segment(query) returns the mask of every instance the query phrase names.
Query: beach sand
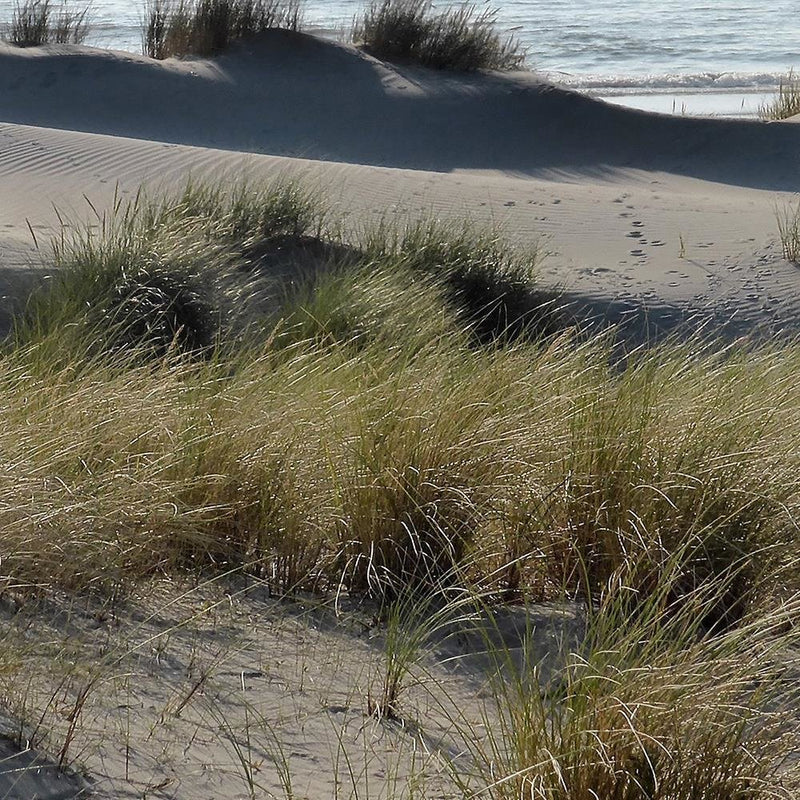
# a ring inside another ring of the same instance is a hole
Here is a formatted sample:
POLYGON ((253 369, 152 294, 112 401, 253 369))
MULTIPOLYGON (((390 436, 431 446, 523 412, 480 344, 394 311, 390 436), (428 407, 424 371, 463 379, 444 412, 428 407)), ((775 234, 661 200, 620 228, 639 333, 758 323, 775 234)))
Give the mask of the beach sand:
MULTIPOLYGON (((533 74, 453 76, 383 63, 351 47, 302 34, 274 31, 213 60, 153 61, 135 55, 65 45, 21 50, 0 44, 0 288, 4 328, 32 285, 48 276, 49 241, 61 228, 95 223, 118 197, 133 198, 142 185, 152 194, 177 189, 190 178, 205 181, 295 178, 325 194, 333 216, 354 232, 376 221, 437 217, 499 227, 513 244, 542 252, 541 280, 595 320, 634 320, 635 341, 696 327, 718 336, 796 334, 800 318, 800 270, 783 259, 775 217, 800 188, 800 126, 777 123, 659 115, 617 107, 544 84, 533 74)), ((280 747, 291 764, 297 797, 333 797, 337 784, 346 798, 369 781, 375 798, 418 768, 428 776, 428 796, 453 796, 435 751, 459 746, 429 708, 437 740, 424 749, 405 731, 364 721, 364 698, 372 691, 380 643, 367 626, 357 635, 305 612, 293 615, 255 596, 204 598, 195 595, 183 604, 149 602, 156 611, 122 634, 124 612, 97 627, 94 611, 55 624, 58 635, 71 636, 88 648, 119 647, 127 652, 115 677, 89 706, 75 748, 98 797, 250 797, 246 771, 231 730, 244 730, 242 694, 254 699, 262 728, 275 733, 275 749, 252 754, 259 782, 281 796, 280 747), (180 705, 206 667, 215 675, 196 690, 204 700, 182 715, 180 705), (175 628, 163 650, 151 644, 179 620, 195 621, 175 628), (210 602, 220 609, 197 623, 195 606, 210 602), (343 745, 360 760, 345 763, 343 745)), ((467 707, 485 676, 474 663, 457 675, 442 671, 455 703, 467 707)), ((77 796, 51 777, 37 788, 42 798, 77 796)), ((0 783, 2 797, 30 797, 8 772, 0 783)), ((564 616, 559 609, 541 629, 564 616)))
POLYGON ((782 258, 775 213, 791 201, 800 181, 800 128, 780 123, 658 115, 617 107, 541 83, 534 74, 455 76, 387 65, 348 46, 298 33, 276 30, 213 61, 154 61, 131 54, 60 45, 24 50, 0 45, 0 69, 5 77, 0 93, 0 259, 4 293, 15 297, 30 268, 47 259, 47 238, 59 229, 54 207, 77 223, 108 206, 115 194, 132 195, 143 183, 152 192, 174 189, 187 179, 296 177, 324 191, 334 212, 357 226, 379 217, 467 217, 479 225, 498 225, 513 243, 543 251, 542 280, 612 316, 641 311, 660 329, 685 318, 731 320, 731 332, 791 330, 799 316, 800 272, 782 258))

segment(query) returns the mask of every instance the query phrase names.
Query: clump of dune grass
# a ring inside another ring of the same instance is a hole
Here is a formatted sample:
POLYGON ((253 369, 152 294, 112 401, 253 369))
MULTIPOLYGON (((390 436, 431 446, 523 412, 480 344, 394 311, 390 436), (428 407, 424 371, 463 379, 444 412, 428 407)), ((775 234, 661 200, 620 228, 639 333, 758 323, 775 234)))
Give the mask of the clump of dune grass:
POLYGON ((793 431, 797 430, 796 348, 719 350, 705 342, 672 343, 613 366, 611 340, 525 327, 537 315, 530 267, 495 239, 424 225, 344 241, 310 194, 285 185, 224 191, 193 185, 177 197, 117 206, 89 232, 57 241, 51 285, 32 298, 0 360, 7 471, 8 514, 0 519, 7 573, 21 584, 36 585, 40 573, 55 585, 125 585, 157 570, 245 568, 270 579, 276 590, 337 587, 382 598, 401 585, 429 586, 461 571, 471 583, 520 597, 545 598, 564 588, 594 604, 618 570, 628 567, 631 597, 646 597, 671 569, 681 576, 669 583, 676 604, 710 580, 725 581, 726 591, 703 624, 709 631, 736 626, 757 595, 772 592, 792 555, 798 498, 793 431), (518 335, 507 334, 514 306, 501 306, 511 287, 524 297, 518 335), (486 304, 501 310, 477 336, 486 304), (41 541, 31 550, 31 528, 41 541))
MULTIPOLYGON (((545 682, 537 664, 524 657, 513 660, 509 651, 487 640, 487 651, 494 657, 497 670, 493 682, 493 703, 487 704, 477 736, 473 720, 465 725, 465 739, 478 775, 455 775, 463 788, 497 800, 525 797, 541 800, 588 800, 599 797, 623 800, 672 800, 697 796, 714 800, 794 797, 800 787, 800 776, 795 761, 799 740, 794 711, 797 695, 787 657, 794 636, 785 632, 795 604, 752 618, 732 633, 703 637, 696 621, 707 615, 706 604, 720 587, 713 581, 668 614, 661 603, 669 593, 670 576, 666 575, 660 586, 644 601, 641 615, 629 617, 626 580, 605 594, 599 606, 589 610, 585 640, 577 650, 560 653, 561 664, 545 682)), ((535 631, 529 631, 521 649, 529 647, 535 631)))
POLYGON ((118 199, 106 214, 96 216, 99 236, 91 230, 55 240, 53 256, 55 274, 44 288, 33 295, 16 323, 13 338, 17 345, 36 342, 41 349, 58 339, 57 349, 66 359, 123 350, 141 354, 210 355, 219 345, 241 343, 250 328, 261 329, 278 303, 278 290, 271 288, 282 259, 264 265, 262 252, 274 242, 313 240, 324 212, 307 193, 285 183, 262 191, 250 191, 242 187, 223 192, 189 184, 181 195, 160 202, 140 195, 129 205, 118 199))
POLYGON ((88 8, 72 9, 64 2, 57 9, 50 0, 25 0, 16 3, 12 19, 5 35, 6 40, 19 47, 30 47, 48 44, 80 44, 84 42, 89 33, 88 8))
POLYGON ((156 59, 190 55, 211 56, 224 51, 234 42, 277 27, 297 31, 302 23, 299 0, 153 0, 147 11, 143 36, 143 49, 145 54, 156 59))
POLYGON ((515 251, 504 242, 498 232, 477 230, 467 224, 453 225, 423 221, 390 231, 380 228, 367 238, 364 249, 373 258, 390 261, 400 269, 409 269, 435 278, 443 288, 445 300, 456 313, 460 322, 479 343, 512 341, 525 336, 535 338, 550 335, 569 327, 569 314, 559 303, 558 291, 542 289, 535 281, 541 255, 536 248, 523 252, 515 251))
POLYGON ((759 107, 759 116, 765 120, 782 120, 800 114, 800 81, 792 69, 787 76, 781 80, 777 93, 773 99, 759 107))
POLYGON ((495 30, 495 12, 490 9, 479 11, 472 5, 463 5, 435 13, 429 0, 381 0, 370 4, 354 28, 353 40, 375 57, 421 64, 428 67, 460 71, 521 69, 524 64, 525 53, 513 38, 503 39, 495 30))
POLYGON ((776 208, 776 214, 779 236, 783 255, 785 259, 795 264, 800 263, 800 204, 794 206, 786 204, 781 208, 776 208))
MULTIPOLYGON (((426 712, 446 721, 450 776, 460 795, 509 800, 683 800, 789 800, 798 794, 795 663, 798 580, 800 349, 797 344, 720 346, 709 340, 670 341, 615 363, 611 339, 530 325, 536 314, 535 258, 512 253, 495 235, 425 224, 394 230, 384 227, 348 242, 314 195, 290 184, 222 189, 192 185, 175 197, 117 202, 89 228, 56 240, 51 284, 33 297, 0 355, 0 595, 125 595, 163 575, 221 582, 239 574, 273 592, 381 600, 376 617, 387 624, 379 674, 359 700, 378 726, 399 721, 426 735, 426 712), (489 630, 481 656, 490 669, 478 705, 465 704, 426 671, 434 641, 483 619, 493 625, 495 602, 510 597, 517 603, 554 600, 573 609, 583 635, 538 663, 531 630, 513 648, 489 630)), ((116 658, 71 675, 34 715, 38 722, 59 712, 62 762, 70 761, 86 698, 121 670, 116 658)), ((0 654, 0 672, 23 669, 27 656, 14 648, 0 654)), ((36 706, 9 680, 7 694, 23 716, 36 706)), ((206 679, 200 674, 173 708, 185 708, 206 679)), ((242 770, 252 780, 249 739, 241 739, 242 770)))

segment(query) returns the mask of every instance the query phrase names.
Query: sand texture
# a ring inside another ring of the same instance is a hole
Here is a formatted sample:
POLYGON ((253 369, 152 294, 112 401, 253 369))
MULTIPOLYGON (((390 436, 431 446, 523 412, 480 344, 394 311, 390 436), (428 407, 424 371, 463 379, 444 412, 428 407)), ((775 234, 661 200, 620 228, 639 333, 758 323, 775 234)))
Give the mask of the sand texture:
POLYGON ((797 126, 756 121, 662 116, 626 110, 542 84, 533 73, 458 77, 387 65, 350 47, 296 33, 276 31, 212 61, 153 61, 134 55, 67 46, 21 50, 1 46, 0 204, 3 289, 10 295, 37 260, 29 223, 41 249, 59 224, 53 208, 77 222, 94 216, 90 204, 101 210, 117 192, 130 195, 143 183, 155 191, 177 186, 190 175, 196 178, 297 176, 324 189, 334 211, 357 226, 378 216, 470 217, 477 223, 500 226, 514 243, 548 252, 541 269, 544 279, 614 320, 630 312, 646 316, 655 329, 670 328, 682 318, 729 320, 732 333, 789 329, 797 318, 800 284, 796 268, 782 260, 775 211, 790 202, 800 177, 800 130, 797 126))

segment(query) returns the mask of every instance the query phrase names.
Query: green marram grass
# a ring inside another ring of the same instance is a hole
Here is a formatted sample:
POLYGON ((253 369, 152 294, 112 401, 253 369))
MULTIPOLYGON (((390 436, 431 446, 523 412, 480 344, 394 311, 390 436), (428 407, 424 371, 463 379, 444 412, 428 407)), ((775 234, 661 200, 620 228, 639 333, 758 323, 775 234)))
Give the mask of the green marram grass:
POLYGON ((800 204, 785 203, 782 207, 776 207, 776 215, 779 237, 783 256, 786 260, 796 264, 800 263, 800 204))
POLYGON ((214 581, 241 572, 277 593, 377 599, 385 625, 385 663, 363 708, 385 724, 418 724, 420 691, 449 721, 462 754, 447 765, 462 794, 498 798, 654 800, 790 798, 796 796, 797 699, 791 672, 798 590, 800 349, 793 343, 760 346, 675 340, 615 361, 612 336, 590 337, 568 327, 535 283, 536 255, 514 253, 495 233, 424 223, 348 236, 308 190, 287 184, 219 189, 194 184, 175 197, 117 202, 84 233, 66 233, 54 243, 54 278, 31 299, 0 354, 0 536, 2 591, 24 596, 125 597, 163 575, 214 581), (488 635, 484 654, 497 668, 476 708, 467 709, 425 673, 433 642, 454 620, 492 620, 499 601, 569 601, 585 621, 585 636, 547 674, 488 635))
POLYGON ((161 60, 171 57, 216 55, 226 50, 236 41, 276 28, 298 31, 301 24, 300 4, 295 0, 150 0, 147 6, 143 34, 143 50, 145 55, 161 60))
POLYGON ((780 82, 778 90, 773 99, 761 105, 759 109, 759 116, 764 120, 774 121, 787 119, 800 113, 800 81, 793 70, 790 70, 787 76, 780 82))
POLYGON ((4 425, 9 447, 8 498, 18 496, 27 513, 10 501, 6 532, 16 542, 5 559, 8 580, 37 584, 37 570, 71 586, 120 583, 182 564, 244 566, 275 577, 278 589, 340 585, 380 596, 391 581, 430 583, 466 561, 475 584, 502 571, 509 592, 542 597, 563 585, 596 599, 621 566, 635 564, 635 583, 643 590, 657 584, 671 556, 682 552, 678 597, 739 568, 707 624, 729 624, 745 614, 756 586, 762 595, 777 585, 776 560, 791 560, 797 491, 793 432, 798 424, 795 347, 721 349, 701 340, 669 344, 613 366, 610 338, 582 338, 568 329, 559 331, 532 278, 535 259, 513 254, 493 235, 419 223, 391 233, 381 229, 347 243, 316 200, 297 186, 285 184, 260 189, 190 186, 177 198, 117 203, 92 233, 65 236, 55 244, 56 275, 22 314, 3 354, 4 425), (32 515, 41 522, 42 545, 29 554, 24 546, 32 515), (40 474, 57 475, 41 497, 35 489, 40 474), (486 288, 490 314, 476 299, 475 283, 486 288), (98 555, 103 552, 120 556, 112 565, 98 555))
POLYGON ((491 9, 479 10, 473 5, 466 4, 436 12, 430 0, 379 0, 369 4, 355 25, 352 35, 353 40, 371 54, 381 59, 420 64, 427 67, 467 72, 478 70, 515 70, 524 67, 525 52, 513 38, 503 38, 495 29, 495 12, 491 9))

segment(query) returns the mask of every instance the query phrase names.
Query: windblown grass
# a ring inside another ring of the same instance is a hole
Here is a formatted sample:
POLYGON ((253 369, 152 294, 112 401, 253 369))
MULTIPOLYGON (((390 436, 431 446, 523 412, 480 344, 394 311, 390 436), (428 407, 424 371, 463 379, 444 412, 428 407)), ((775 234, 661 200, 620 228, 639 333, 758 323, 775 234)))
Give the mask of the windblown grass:
POLYGON ((785 79, 781 81, 778 91, 773 100, 760 106, 758 115, 765 120, 782 120, 800 114, 800 81, 792 69, 785 79))
MULTIPOLYGON (((768 347, 673 341, 615 364, 611 337, 588 338, 554 324, 551 310, 537 311, 535 260, 513 253, 494 235, 424 224, 347 239, 308 192, 287 184, 259 189, 216 190, 194 185, 177 198, 118 203, 91 231, 56 241, 52 285, 33 298, 0 356, 0 508, 1 596, 66 592, 118 597, 161 575, 209 578, 243 573, 278 594, 311 591, 322 597, 378 598, 387 624, 380 675, 358 701, 382 726, 400 720, 424 740, 425 713, 435 709, 453 742, 449 774, 461 795, 546 800, 685 800, 760 800, 797 797, 797 690, 791 655, 797 646, 800 389, 800 348, 795 344, 768 347), (488 633, 482 654, 492 668, 480 704, 466 706, 425 672, 434 640, 457 618, 492 621, 496 600, 568 602, 584 622, 585 636, 541 665, 525 640, 513 649, 488 633)), ((62 713, 60 750, 68 763, 87 698, 123 663, 109 660, 47 693, 43 712, 32 689, 16 716, 62 713)), ((212 727, 233 745, 251 796, 259 792, 254 761, 257 712, 247 710, 241 731, 228 717, 236 703, 214 710, 212 727)), ((4 697, 20 699, 16 676, 27 658, 11 648, 0 668, 4 697)), ((189 707, 207 675, 201 671, 153 725, 189 707)), ((291 764, 283 755, 281 781, 291 788, 291 764)))
POLYGON ((299 31, 301 20, 299 0, 152 0, 148 7, 143 36, 143 50, 146 55, 158 59, 190 55, 209 56, 223 52, 235 41, 261 33, 273 27, 299 31))
POLYGON ((785 259, 796 264, 800 263, 800 204, 794 205, 786 204, 781 208, 776 208, 776 214, 779 236, 782 248, 782 252, 785 259))
POLYGON ((460 71, 489 70, 513 70, 523 68, 526 54, 512 38, 504 39, 495 31, 495 12, 490 9, 479 11, 472 5, 457 6, 437 13, 433 11, 430 0, 380 0, 370 4, 354 28, 353 40, 377 58, 415 63, 434 68, 460 71))
POLYGON ((276 588, 342 586, 380 596, 400 584, 428 585, 467 561, 476 586, 503 575, 499 591, 543 598, 565 585, 594 603, 619 569, 631 565, 636 592, 647 594, 679 556, 681 578, 672 582, 676 602, 713 578, 729 588, 705 623, 709 628, 732 625, 777 581, 779 553, 791 560, 798 493, 792 431, 797 429, 796 349, 721 351, 696 340, 632 357, 624 370, 611 366, 611 343, 604 338, 585 341, 534 322, 540 297, 531 281, 532 264, 503 248, 496 238, 422 225, 395 233, 377 232, 349 246, 327 229, 318 203, 293 186, 220 193, 194 186, 172 202, 138 202, 99 221, 100 232, 56 245, 57 274, 48 290, 31 300, 2 361, 8 461, 7 573, 14 582, 36 585, 40 579, 71 586, 119 584, 182 564, 240 566, 273 578, 276 588), (33 551, 27 546, 31 524, 43 538, 33 551), (41 488, 38 475, 59 476, 41 488))
MULTIPOLYGON (((719 800, 794 797, 800 786, 800 774, 795 763, 798 745, 792 667, 786 664, 786 648, 792 638, 779 632, 796 610, 794 606, 752 619, 732 633, 711 637, 699 636, 697 619, 707 616, 717 585, 712 583, 677 608, 667 609, 662 605, 669 591, 643 598, 643 612, 632 619, 628 614, 627 588, 623 579, 617 590, 608 592, 598 608, 590 611, 583 650, 561 653, 562 664, 544 684, 536 663, 512 661, 508 650, 489 645, 498 666, 494 682, 494 704, 487 705, 480 736, 464 730, 479 775, 456 775, 463 788, 497 800, 527 797, 537 800, 592 800, 599 797, 620 800, 674 800, 697 797, 719 800)), ((661 588, 670 585, 666 575, 661 588)))
POLYGON ((141 194, 129 205, 117 199, 108 213, 96 216, 99 235, 93 230, 54 241, 53 263, 58 270, 47 288, 32 297, 15 327, 15 343, 36 343, 40 351, 58 340, 52 358, 62 360, 133 349, 140 355, 190 354, 210 356, 219 345, 241 343, 250 328, 262 329, 269 308, 276 306, 270 281, 276 268, 264 267, 264 250, 277 243, 315 236, 325 212, 294 186, 278 186, 262 192, 240 189, 225 193, 190 185, 180 197, 164 202, 150 200, 141 194))
POLYGON ((19 47, 30 47, 48 44, 82 44, 89 34, 88 7, 76 10, 70 8, 65 1, 56 8, 52 0, 25 0, 16 3, 11 23, 5 33, 6 40, 19 47))

